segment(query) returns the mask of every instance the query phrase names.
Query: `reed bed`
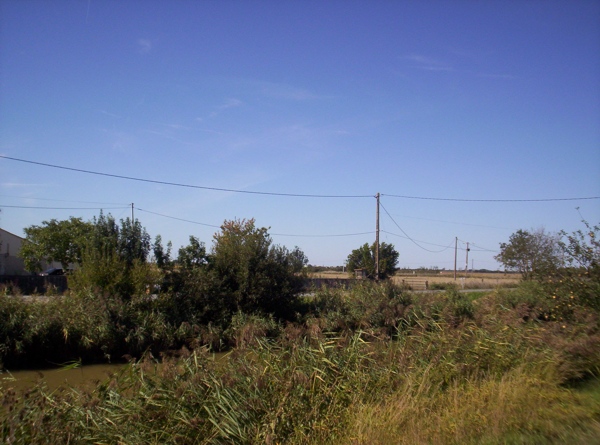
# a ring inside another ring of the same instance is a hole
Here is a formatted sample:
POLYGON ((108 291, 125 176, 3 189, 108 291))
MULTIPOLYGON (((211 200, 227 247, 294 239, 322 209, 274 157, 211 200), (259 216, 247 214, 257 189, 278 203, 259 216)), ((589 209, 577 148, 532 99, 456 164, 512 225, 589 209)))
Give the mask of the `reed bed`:
MULTIPOLYGON (((225 359, 215 360, 200 340, 208 338, 207 331, 179 327, 181 337, 189 336, 187 346, 157 360, 149 354, 131 363, 122 372, 90 389, 69 388, 51 392, 41 384, 21 394, 9 388, 1 389, 0 440, 10 444, 87 444, 321 444, 519 444, 598 443, 600 422, 600 325, 598 313, 586 308, 571 309, 555 319, 545 317, 561 309, 540 289, 526 286, 510 291, 501 289, 473 299, 452 289, 440 294, 411 294, 389 284, 379 285, 364 283, 349 290, 323 289, 310 298, 296 322, 283 323, 257 314, 237 314, 221 333, 233 347, 225 359)), ((143 339, 152 339, 153 330, 164 323, 155 303, 135 303, 152 309, 153 316, 141 331, 141 320, 133 324, 143 339)), ((23 318, 17 313, 14 323, 23 318)))

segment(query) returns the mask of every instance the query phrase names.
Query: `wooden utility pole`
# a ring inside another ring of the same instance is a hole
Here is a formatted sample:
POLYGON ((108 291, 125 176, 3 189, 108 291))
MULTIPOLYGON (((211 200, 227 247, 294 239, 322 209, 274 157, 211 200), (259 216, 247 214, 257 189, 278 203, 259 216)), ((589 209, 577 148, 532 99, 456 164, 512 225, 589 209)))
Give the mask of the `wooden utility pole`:
POLYGON ((133 225, 134 219, 134 203, 131 203, 131 219, 133 225))
POLYGON ((378 282, 379 278, 379 230, 380 232, 379 224, 380 202, 380 193, 377 193, 376 198, 376 236, 375 259, 375 278, 378 282))
POLYGON ((465 272, 465 277, 467 276, 468 272, 468 262, 469 248, 469 244, 467 241, 466 255, 465 272))
POLYGON ((455 237, 455 249, 454 266, 454 279, 456 282, 457 276, 457 237, 455 237))

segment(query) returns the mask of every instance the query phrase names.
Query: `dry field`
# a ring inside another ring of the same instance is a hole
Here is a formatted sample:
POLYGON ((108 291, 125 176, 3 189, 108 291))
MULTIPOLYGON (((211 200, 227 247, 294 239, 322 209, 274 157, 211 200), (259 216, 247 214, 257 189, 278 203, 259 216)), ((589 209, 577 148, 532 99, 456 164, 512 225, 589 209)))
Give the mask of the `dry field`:
MULTIPOLYGON (((394 283, 400 284, 403 279, 408 280, 427 280, 430 286, 434 283, 456 283, 459 287, 470 288, 485 288, 508 287, 515 286, 520 282, 521 278, 520 274, 510 273, 470 273, 465 276, 464 272, 457 272, 457 277, 455 282, 453 271, 444 271, 437 273, 419 273, 415 274, 409 273, 397 273, 393 278, 394 283)), ((349 274, 340 272, 330 272, 326 271, 309 275, 314 278, 331 278, 346 279, 350 278, 349 274)))

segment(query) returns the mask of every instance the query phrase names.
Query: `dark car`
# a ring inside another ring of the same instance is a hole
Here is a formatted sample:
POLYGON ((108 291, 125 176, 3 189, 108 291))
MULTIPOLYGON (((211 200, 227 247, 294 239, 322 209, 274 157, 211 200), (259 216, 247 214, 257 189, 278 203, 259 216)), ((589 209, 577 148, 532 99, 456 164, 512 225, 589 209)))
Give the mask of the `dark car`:
POLYGON ((41 275, 39 276, 53 276, 64 275, 64 272, 62 268, 51 268, 39 274, 41 275))

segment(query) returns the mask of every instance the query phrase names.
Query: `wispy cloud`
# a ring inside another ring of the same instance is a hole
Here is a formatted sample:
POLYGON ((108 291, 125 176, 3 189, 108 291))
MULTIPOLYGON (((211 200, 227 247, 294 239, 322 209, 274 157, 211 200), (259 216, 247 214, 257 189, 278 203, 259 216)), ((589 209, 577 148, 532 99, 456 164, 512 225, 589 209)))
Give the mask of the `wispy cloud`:
POLYGON ((229 98, 222 104, 218 106, 216 110, 210 113, 210 117, 214 117, 226 110, 239 107, 243 105, 243 103, 241 100, 234 98, 229 98))
POLYGON ((145 132, 151 134, 159 136, 179 143, 187 145, 195 145, 194 143, 182 140, 182 139, 175 137, 166 132, 150 130, 145 130, 145 132))
POLYGON ((308 90, 284 84, 265 82, 259 82, 258 85, 261 93, 268 96, 276 98, 298 101, 303 101, 317 99, 319 96, 313 93, 308 90))
POLYGON ((411 54, 403 57, 406 60, 412 62, 412 68, 428 71, 447 72, 466 74, 482 77, 502 79, 513 79, 517 76, 506 74, 499 74, 469 69, 465 69, 461 67, 457 68, 455 64, 450 63, 445 60, 417 54, 411 54))
POLYGON ((5 182, 4 183, 0 183, 0 187, 10 189, 22 188, 33 187, 45 187, 49 186, 49 184, 29 183, 6 182, 5 182))
POLYGON ((137 40, 138 50, 141 54, 148 54, 152 49, 152 43, 149 39, 145 39, 141 38, 137 40))
POLYGON ((120 119, 123 117, 121 116, 104 110, 99 110, 100 113, 116 119, 120 119))
POLYGON ((414 67, 420 69, 432 71, 456 71, 451 65, 444 61, 423 55, 411 54, 403 58, 414 63, 414 67))
POLYGON ((229 98, 225 103, 218 108, 222 110, 226 109, 237 107, 241 106, 243 103, 241 100, 233 98, 229 98))

